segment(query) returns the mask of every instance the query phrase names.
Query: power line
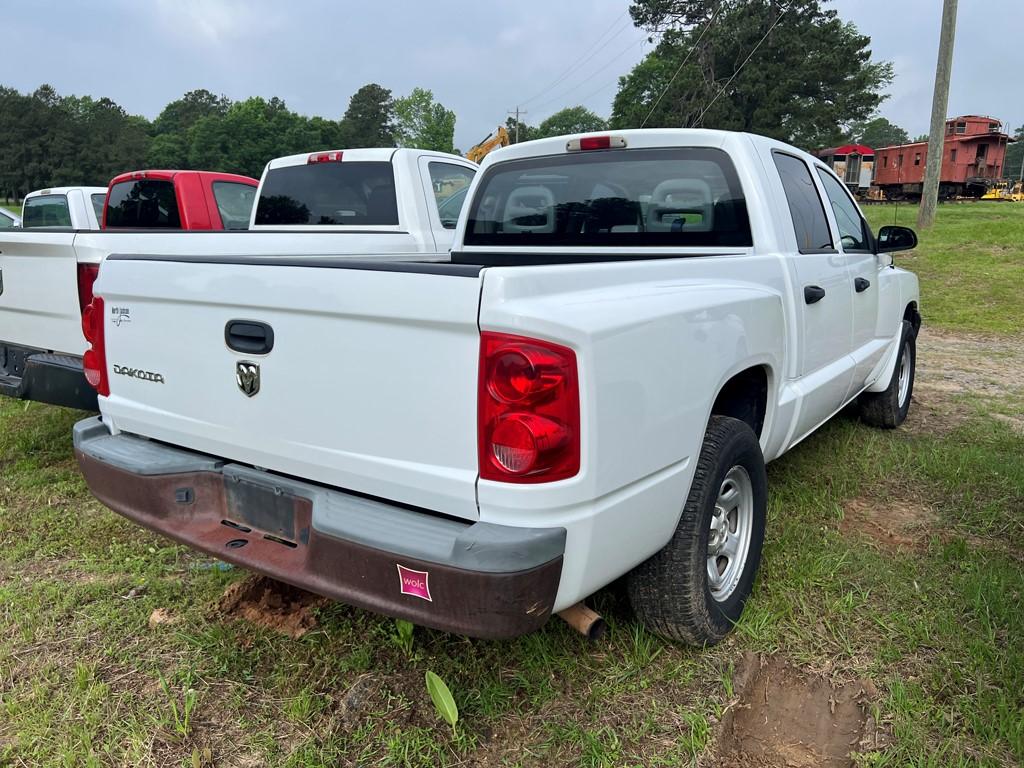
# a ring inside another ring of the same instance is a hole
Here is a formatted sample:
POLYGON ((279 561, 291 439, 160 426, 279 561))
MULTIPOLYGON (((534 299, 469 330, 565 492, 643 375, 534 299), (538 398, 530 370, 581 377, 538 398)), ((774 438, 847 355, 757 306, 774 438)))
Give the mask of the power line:
POLYGON ((534 110, 546 105, 563 100, 568 95, 607 69, 624 55, 646 42, 646 37, 632 42, 625 48, 620 51, 610 59, 602 66, 592 72, 585 78, 561 93, 534 106, 534 110))
POLYGON ((526 104, 533 101, 546 93, 563 81, 580 67, 594 57, 601 50, 601 46, 609 43, 627 29, 632 27, 632 23, 627 24, 605 41, 607 34, 617 27, 622 19, 628 15, 628 10, 615 18, 609 27, 603 32, 592 46, 586 49, 582 59, 573 64, 548 85, 534 95, 519 103, 526 104))
POLYGON ((719 6, 702 30, 700 35, 691 47, 670 80, 661 93, 642 123, 640 127, 644 127, 679 74, 693 53, 699 45, 705 34, 714 21, 721 9, 721 6, 719 6))
POLYGON ((734 72, 708 105, 703 109, 694 122, 694 127, 702 121, 703 117, 718 99, 725 91, 731 83, 753 56, 760 46, 767 38, 789 10, 790 6, 786 6, 764 35, 753 48, 746 58, 734 72))

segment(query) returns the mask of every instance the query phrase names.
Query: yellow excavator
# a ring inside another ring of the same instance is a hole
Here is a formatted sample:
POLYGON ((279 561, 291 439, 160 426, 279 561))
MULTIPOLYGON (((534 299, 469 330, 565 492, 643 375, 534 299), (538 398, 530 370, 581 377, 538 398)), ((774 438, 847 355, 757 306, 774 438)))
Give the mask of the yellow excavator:
POLYGON ((499 126, 496 131, 488 135, 484 140, 467 151, 466 158, 472 161, 478 163, 490 152, 501 147, 506 147, 511 143, 509 135, 505 127, 499 126))

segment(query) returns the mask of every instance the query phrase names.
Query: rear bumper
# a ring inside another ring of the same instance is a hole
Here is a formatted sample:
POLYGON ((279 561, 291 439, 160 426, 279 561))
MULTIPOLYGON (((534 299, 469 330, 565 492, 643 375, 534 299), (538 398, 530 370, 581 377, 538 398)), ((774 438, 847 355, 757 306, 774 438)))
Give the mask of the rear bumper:
POLYGON ((36 401, 94 412, 98 410, 97 393, 86 381, 83 371, 81 358, 69 355, 55 354, 9 345, 0 345, 0 394, 20 399, 36 401))
POLYGON ((460 521, 322 487, 124 434, 112 436, 98 417, 74 425, 75 453, 90 489, 104 504, 133 521, 211 555, 303 588, 365 609, 447 631, 483 638, 513 637, 539 628, 550 616, 559 584, 566 534, 563 528, 523 528, 460 521))

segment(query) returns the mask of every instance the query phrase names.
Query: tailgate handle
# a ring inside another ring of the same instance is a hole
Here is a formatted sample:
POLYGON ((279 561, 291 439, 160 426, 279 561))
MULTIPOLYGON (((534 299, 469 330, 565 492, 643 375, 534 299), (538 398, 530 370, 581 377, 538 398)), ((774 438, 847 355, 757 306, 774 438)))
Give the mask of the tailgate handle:
POLYGON ((246 320, 232 320, 225 325, 225 343, 231 350, 246 354, 268 354, 274 347, 274 333, 271 326, 262 322, 246 320))

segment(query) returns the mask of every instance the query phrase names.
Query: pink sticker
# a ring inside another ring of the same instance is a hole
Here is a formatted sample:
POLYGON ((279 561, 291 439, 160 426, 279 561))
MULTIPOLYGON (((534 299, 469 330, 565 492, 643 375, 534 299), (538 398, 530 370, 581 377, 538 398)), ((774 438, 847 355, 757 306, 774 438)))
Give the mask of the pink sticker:
POLYGON ((429 576, 428 572, 413 570, 396 564, 397 566, 400 580, 400 590, 402 594, 415 596, 426 600, 432 602, 430 593, 428 580, 429 576))

